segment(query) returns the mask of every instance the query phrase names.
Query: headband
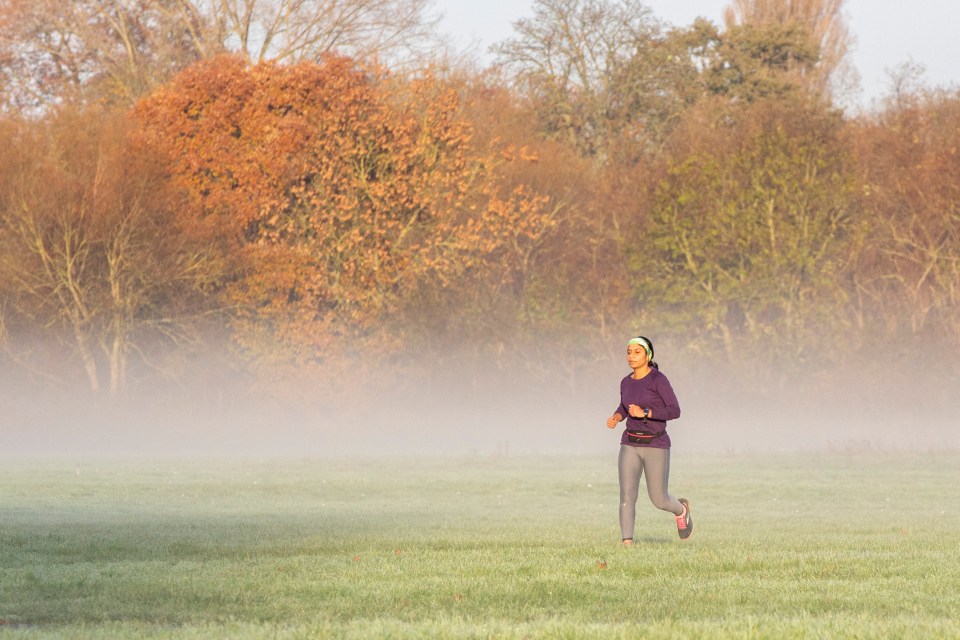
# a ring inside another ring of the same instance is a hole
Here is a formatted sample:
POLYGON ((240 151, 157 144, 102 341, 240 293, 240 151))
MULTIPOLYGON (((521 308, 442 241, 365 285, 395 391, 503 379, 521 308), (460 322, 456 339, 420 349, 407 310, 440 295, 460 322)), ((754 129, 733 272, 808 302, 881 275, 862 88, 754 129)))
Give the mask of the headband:
POLYGON ((653 353, 652 348, 646 340, 641 337, 636 337, 627 342, 628 345, 638 344, 642 346, 647 353, 649 359, 653 359, 653 353))

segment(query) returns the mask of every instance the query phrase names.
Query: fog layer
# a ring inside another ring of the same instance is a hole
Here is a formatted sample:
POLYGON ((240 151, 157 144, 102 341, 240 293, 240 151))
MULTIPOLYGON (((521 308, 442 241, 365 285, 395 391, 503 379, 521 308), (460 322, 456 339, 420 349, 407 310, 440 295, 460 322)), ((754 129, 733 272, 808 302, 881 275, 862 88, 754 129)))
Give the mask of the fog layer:
MULTIPOLYGON (((330 381, 298 379, 298 394, 268 394, 219 372, 196 376, 193 382, 156 390, 141 388, 124 399, 93 398, 81 389, 38 389, 10 370, 2 396, 2 453, 9 455, 56 455, 79 454, 306 456, 310 457, 474 455, 485 456, 598 454, 616 452, 622 427, 609 431, 604 424, 619 402, 619 382, 629 371, 624 361, 610 358, 575 373, 543 365, 534 372, 453 358, 441 365, 409 367, 407 373, 367 374, 344 389, 328 394, 330 381)), ((681 404, 682 416, 668 425, 675 451, 716 453, 796 451, 923 451, 960 448, 955 419, 958 407, 955 376, 928 366, 911 372, 908 360, 885 368, 863 364, 826 377, 818 370, 786 376, 745 374, 743 368, 671 360, 670 352, 657 353, 662 372, 670 378, 681 404)))

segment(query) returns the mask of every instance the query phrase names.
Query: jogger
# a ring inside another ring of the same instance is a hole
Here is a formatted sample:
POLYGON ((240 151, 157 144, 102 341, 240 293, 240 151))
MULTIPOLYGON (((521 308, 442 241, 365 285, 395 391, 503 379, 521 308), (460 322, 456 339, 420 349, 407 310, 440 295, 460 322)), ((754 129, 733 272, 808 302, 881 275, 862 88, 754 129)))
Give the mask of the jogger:
POLYGON ((670 383, 653 360, 654 353, 652 341, 642 336, 629 340, 627 347, 627 361, 633 372, 622 380, 620 390, 621 402, 614 414, 607 421, 607 427, 613 429, 626 417, 626 428, 622 436, 618 464, 620 491, 619 520, 623 544, 632 544, 640 479, 645 473, 648 494, 651 502, 658 508, 675 514, 680 539, 686 539, 691 535, 693 526, 688 500, 669 496, 668 488, 671 440, 666 431, 667 421, 680 417, 679 403, 670 383))

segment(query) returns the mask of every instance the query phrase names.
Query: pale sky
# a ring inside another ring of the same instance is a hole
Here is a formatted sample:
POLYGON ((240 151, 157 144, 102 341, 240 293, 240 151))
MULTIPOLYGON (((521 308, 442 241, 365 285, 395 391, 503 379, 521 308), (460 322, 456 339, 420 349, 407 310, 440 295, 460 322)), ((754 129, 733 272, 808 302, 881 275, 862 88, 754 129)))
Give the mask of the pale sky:
MULTIPOLYGON (((914 0, 908 3, 901 0, 847 0, 844 9, 848 26, 855 40, 851 59, 859 74, 862 92, 859 103, 868 107, 871 101, 889 92, 890 80, 887 72, 909 62, 921 65, 926 69, 921 82, 927 86, 955 87, 960 85, 960 28, 960 2, 956 0, 914 0)), ((456 48, 463 49, 472 45, 479 53, 486 53, 490 45, 513 36, 512 25, 518 19, 532 16, 532 0, 434 0, 435 8, 445 15, 439 27, 452 38, 456 48)), ((724 8, 729 5, 729 0, 643 0, 655 16, 670 25, 687 26, 698 16, 703 16, 720 26, 724 8)))

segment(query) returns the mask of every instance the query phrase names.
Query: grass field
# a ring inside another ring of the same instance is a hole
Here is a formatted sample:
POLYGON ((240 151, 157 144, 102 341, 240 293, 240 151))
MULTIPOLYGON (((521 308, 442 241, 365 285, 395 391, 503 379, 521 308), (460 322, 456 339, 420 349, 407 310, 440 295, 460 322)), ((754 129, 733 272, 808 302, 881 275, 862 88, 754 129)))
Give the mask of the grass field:
POLYGON ((671 515, 655 510, 641 495, 635 548, 618 546, 616 452, 603 457, 220 461, 41 460, 5 459, 0 467, 0 636, 35 638, 318 638, 960 638, 960 454, 782 454, 771 456, 674 454, 671 491, 692 501, 696 527, 691 541, 679 542, 671 515))

